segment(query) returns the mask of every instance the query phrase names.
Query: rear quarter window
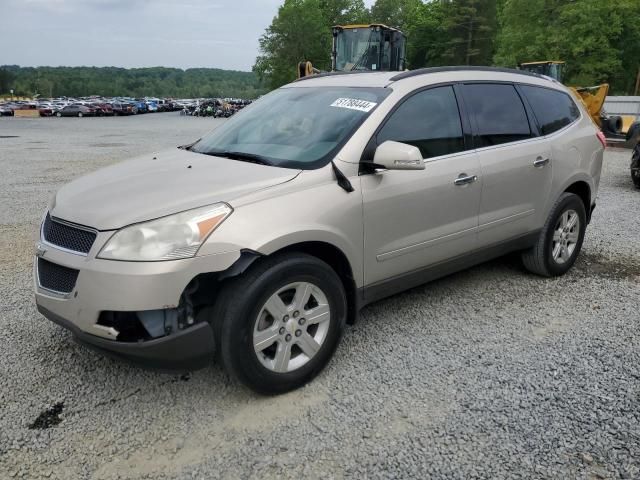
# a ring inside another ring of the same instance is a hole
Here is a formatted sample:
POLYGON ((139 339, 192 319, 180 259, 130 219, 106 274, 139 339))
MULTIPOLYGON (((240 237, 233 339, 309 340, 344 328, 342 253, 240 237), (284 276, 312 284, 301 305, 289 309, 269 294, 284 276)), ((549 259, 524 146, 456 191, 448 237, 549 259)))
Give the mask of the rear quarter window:
POLYGON ((541 87, 523 85, 520 87, 531 107, 537 120, 543 135, 549 135, 569 125, 575 121, 581 116, 578 107, 568 93, 541 87))

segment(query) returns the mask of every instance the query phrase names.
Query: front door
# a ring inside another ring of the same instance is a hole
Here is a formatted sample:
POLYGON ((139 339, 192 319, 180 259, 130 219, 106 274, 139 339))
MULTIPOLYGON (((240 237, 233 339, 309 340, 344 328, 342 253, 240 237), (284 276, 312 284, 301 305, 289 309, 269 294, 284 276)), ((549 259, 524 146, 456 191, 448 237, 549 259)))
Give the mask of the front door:
POLYGON ((443 261, 471 251, 476 247, 478 212, 482 183, 477 155, 466 147, 461 119, 453 87, 443 86, 421 91, 407 98, 385 122, 376 139, 378 145, 390 139, 419 147, 425 159, 425 169, 412 171, 385 171, 361 176, 364 217, 364 263, 365 285, 369 286, 443 261))

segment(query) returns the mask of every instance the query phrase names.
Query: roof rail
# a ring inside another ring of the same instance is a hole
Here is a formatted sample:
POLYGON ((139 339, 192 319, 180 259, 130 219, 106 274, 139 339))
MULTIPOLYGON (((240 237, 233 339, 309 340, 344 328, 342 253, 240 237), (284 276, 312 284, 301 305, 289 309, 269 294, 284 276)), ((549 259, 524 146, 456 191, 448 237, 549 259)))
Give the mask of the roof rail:
POLYGON ((388 79, 391 81, 396 81, 416 76, 435 73, 465 71, 477 71, 496 72, 517 74, 539 78, 547 78, 542 75, 526 71, 508 68, 483 66, 446 66, 444 67, 430 67, 407 71, 398 74, 388 79))
POLYGON ((351 75, 355 74, 374 73, 379 73, 379 72, 368 70, 358 70, 354 71, 344 71, 324 72, 310 75, 296 79, 293 83, 297 82, 317 78, 321 78, 331 76, 351 75))

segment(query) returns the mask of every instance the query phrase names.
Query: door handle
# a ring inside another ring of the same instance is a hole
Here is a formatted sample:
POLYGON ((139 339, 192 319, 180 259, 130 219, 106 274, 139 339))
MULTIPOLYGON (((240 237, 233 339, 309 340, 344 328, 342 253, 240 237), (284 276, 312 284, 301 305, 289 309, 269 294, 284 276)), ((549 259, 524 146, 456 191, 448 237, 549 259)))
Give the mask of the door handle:
POLYGON ((459 186, 461 186, 473 183, 479 178, 475 175, 468 175, 465 173, 461 173, 458 178, 457 177, 454 181, 454 185, 459 186))
POLYGON ((539 157, 533 162, 534 167, 539 168, 541 168, 545 166, 549 163, 550 163, 550 159, 548 158, 539 157))

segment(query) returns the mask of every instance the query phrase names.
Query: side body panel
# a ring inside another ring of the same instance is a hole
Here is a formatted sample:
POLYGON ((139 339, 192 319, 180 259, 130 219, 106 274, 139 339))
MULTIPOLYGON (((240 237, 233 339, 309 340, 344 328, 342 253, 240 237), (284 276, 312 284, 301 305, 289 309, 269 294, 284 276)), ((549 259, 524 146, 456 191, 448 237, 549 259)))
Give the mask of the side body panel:
POLYGON ((478 238, 480 246, 490 245, 509 238, 527 233, 539 227, 546 217, 545 206, 551 190, 553 167, 549 142, 543 138, 535 138, 530 140, 477 150, 482 172, 483 186, 479 217, 479 227, 478 238), (535 161, 549 159, 549 163, 538 167, 534 166, 535 161))
POLYGON ((481 190, 481 181, 462 186, 454 186, 454 181, 460 174, 479 175, 478 157, 472 151, 427 161, 423 171, 389 171, 361 177, 364 206, 364 259, 365 283, 370 284, 468 252, 476 247, 478 208, 481 190))
POLYGON ((323 242, 338 248, 347 257, 357 286, 363 283, 362 256, 362 196, 356 165, 341 163, 340 169, 349 179, 354 188, 354 192, 347 192, 339 186, 330 164, 316 170, 303 171, 295 180, 247 195, 240 200, 230 203, 235 211, 215 232, 200 250, 201 254, 207 255, 243 249, 248 249, 267 255, 294 244, 305 242, 323 242))
POLYGON ((597 129, 585 111, 581 119, 577 122, 547 137, 551 148, 551 154, 554 160, 554 173, 551 193, 546 203, 546 211, 549 212, 555 202, 562 192, 576 182, 585 182, 590 188, 590 202, 593 206, 596 201, 603 162, 604 150, 596 136, 597 129))

